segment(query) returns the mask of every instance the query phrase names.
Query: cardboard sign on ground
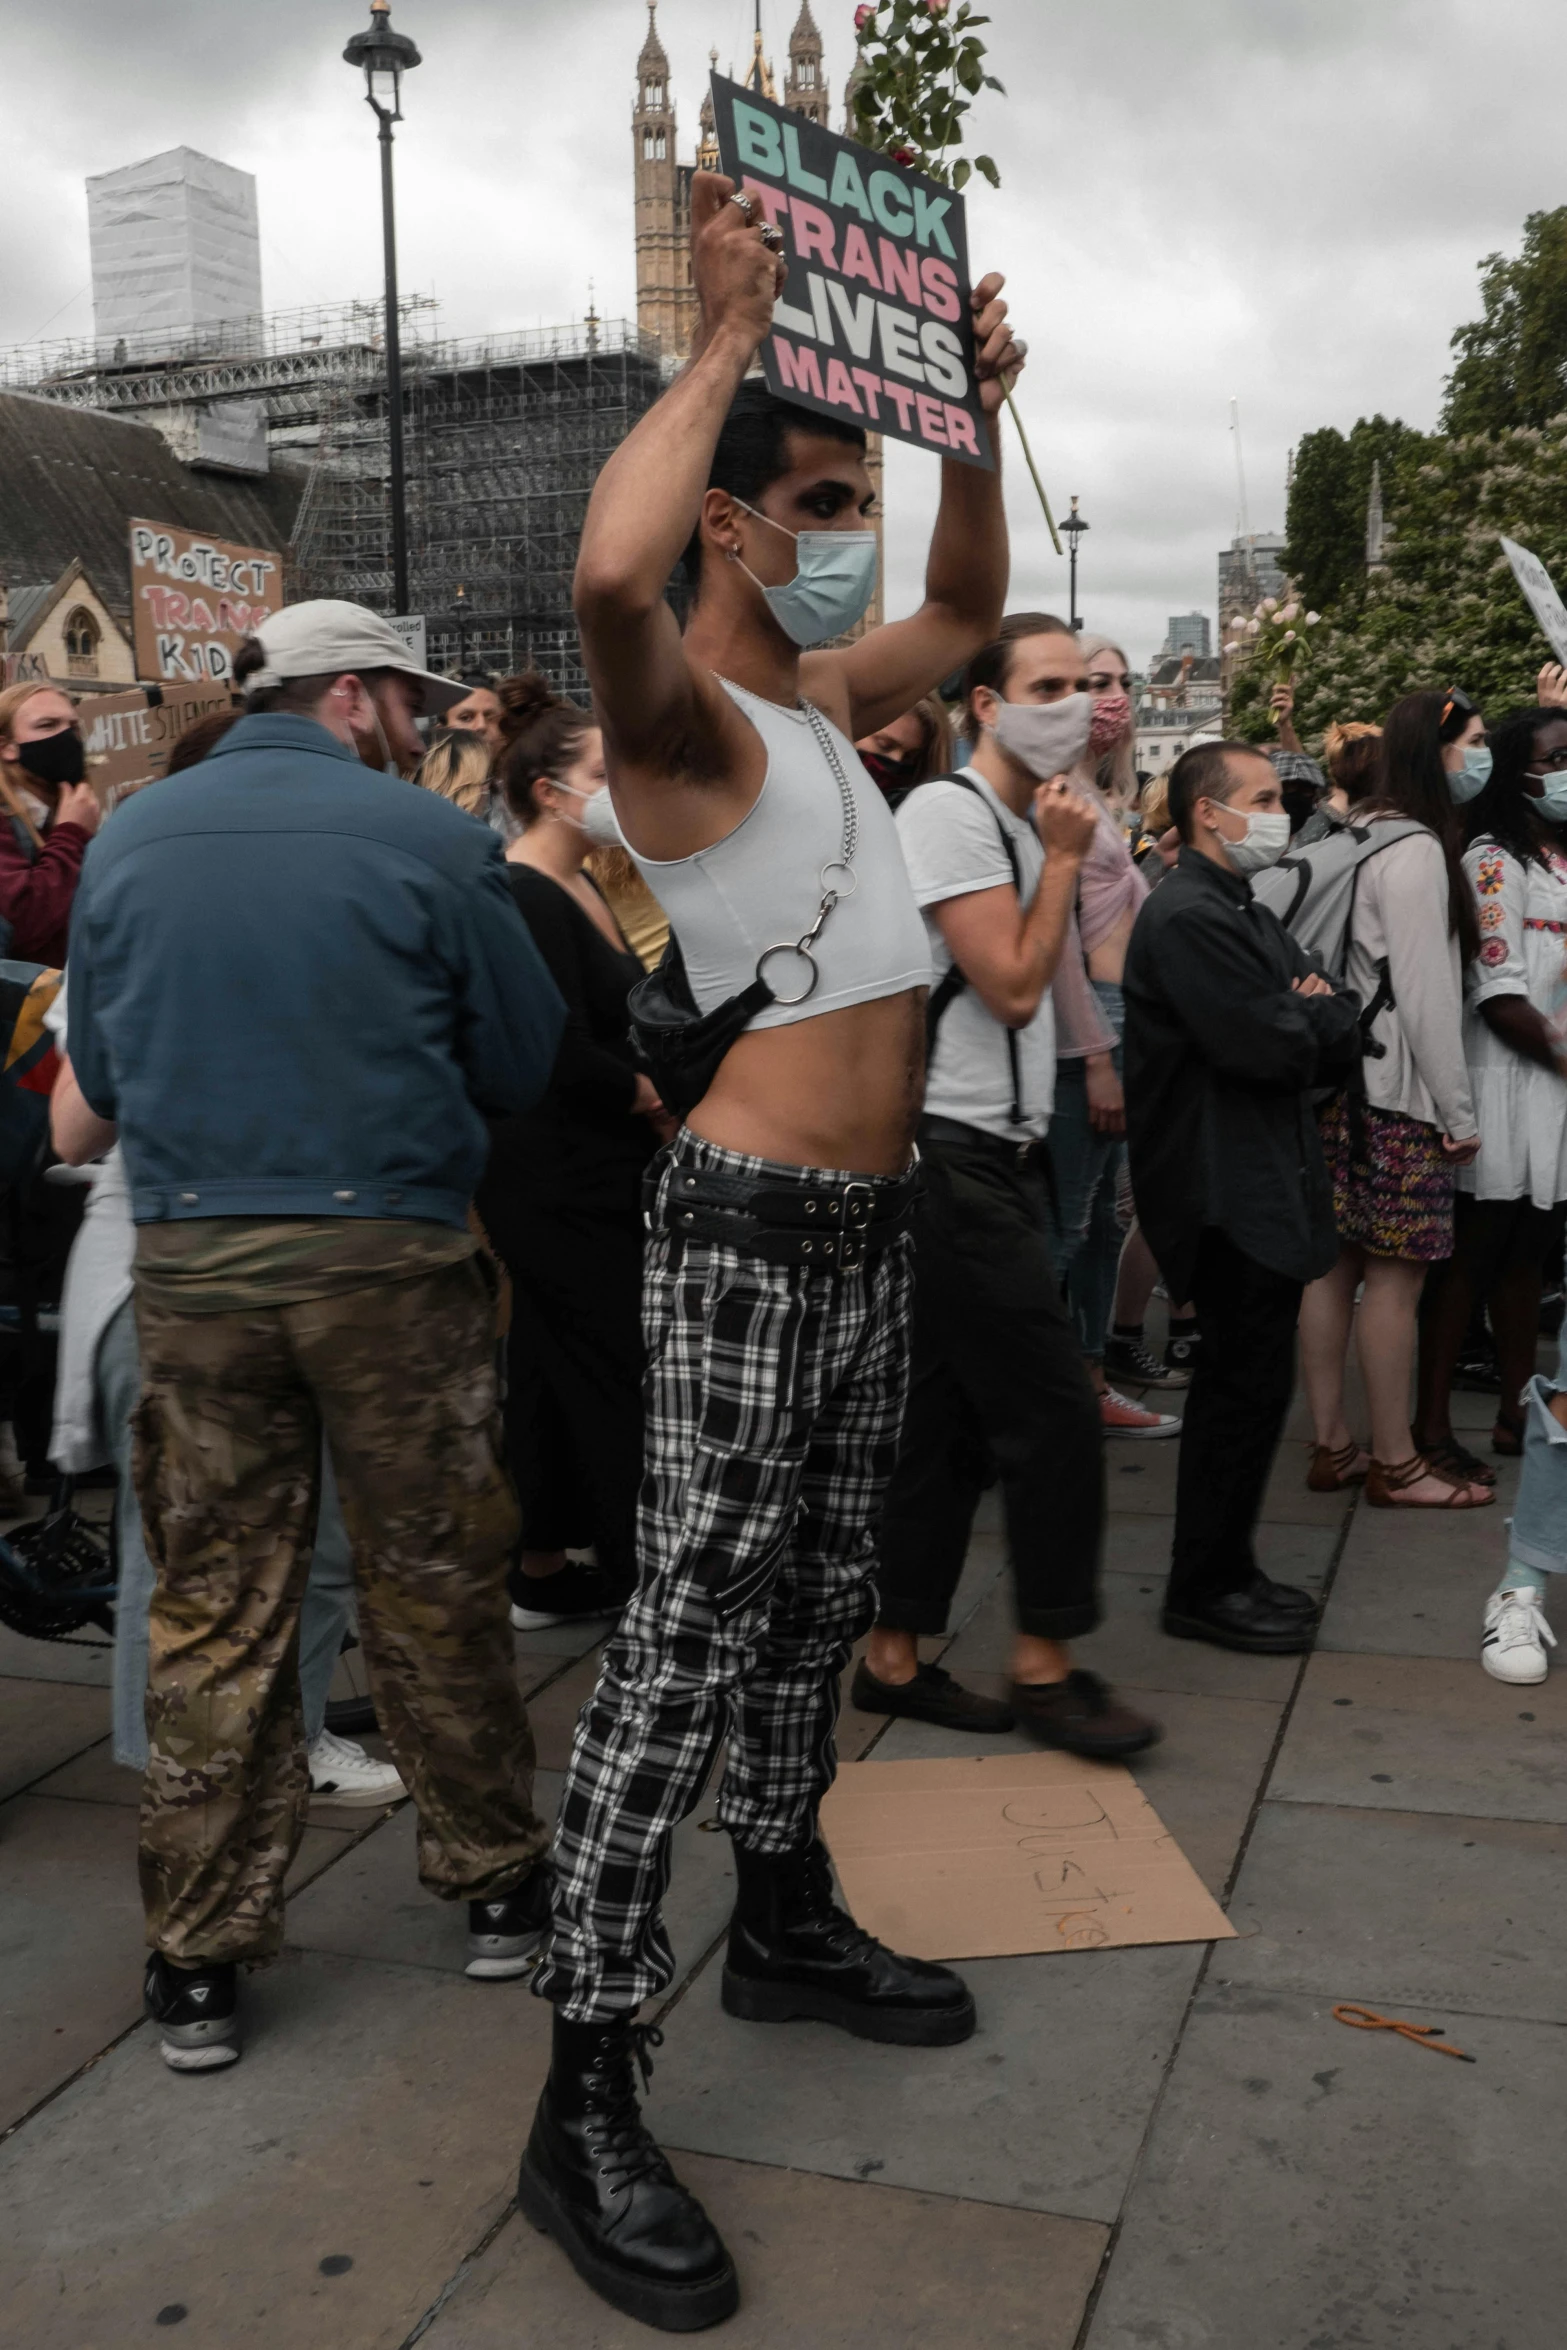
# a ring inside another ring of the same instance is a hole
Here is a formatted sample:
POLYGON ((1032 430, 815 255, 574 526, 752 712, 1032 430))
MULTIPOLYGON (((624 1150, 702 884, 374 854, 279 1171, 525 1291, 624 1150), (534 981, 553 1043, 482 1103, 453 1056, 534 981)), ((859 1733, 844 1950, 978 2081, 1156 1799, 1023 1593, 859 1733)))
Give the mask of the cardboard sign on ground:
POLYGON ((919 1958, 946 1960, 1233 1938, 1233 1929, 1125 1768, 1045 1753, 844 1765, 822 1807, 821 1824, 849 1907, 858 1924, 894 1949, 919 1958))

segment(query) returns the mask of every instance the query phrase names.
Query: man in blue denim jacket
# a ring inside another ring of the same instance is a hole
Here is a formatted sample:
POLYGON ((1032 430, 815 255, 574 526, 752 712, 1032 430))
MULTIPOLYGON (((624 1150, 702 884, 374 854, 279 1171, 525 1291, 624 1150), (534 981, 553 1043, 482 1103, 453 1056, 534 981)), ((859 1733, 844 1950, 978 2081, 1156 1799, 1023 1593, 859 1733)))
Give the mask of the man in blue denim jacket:
POLYGON ((119 1130, 138 1233, 134 1272, 144 1391, 137 1418, 137 1487, 157 1581, 151 1612, 140 1867, 151 1951, 145 1996, 174 2069, 207 2069, 238 2057, 237 1966, 273 1957, 282 1943, 284 1878, 304 1824, 308 1790, 297 1675, 298 1616, 317 1514, 324 1433, 355 1557, 363 1644, 380 1723, 418 1808, 420 1878, 440 1898, 469 1901, 469 1973, 521 1974, 548 1916, 547 1830, 532 1808, 533 1743, 514 1674, 503 1575, 518 1528, 497 1426, 493 1303, 467 1217, 487 1149, 484 1113, 524 1113, 547 1085, 564 1011, 511 898, 494 834, 398 775, 420 755, 415 717, 443 709, 461 688, 416 669, 394 630, 358 606, 320 601, 275 614, 250 652, 248 713, 204 761, 119 810, 87 858, 73 916, 68 982, 71 1067, 87 1112, 119 1130))
POLYGON ((1499 1585, 1487 1603, 1481 1660, 1490 1675, 1511 1684, 1543 1682, 1548 1670, 1546 1647, 1557 1645, 1543 1610, 1548 1574, 1567 1575, 1567 1332, 1565 1328, 1555 1381, 1538 1374, 1523 1390, 1526 1418, 1523 1467, 1509 1534, 1509 1556, 1499 1585))

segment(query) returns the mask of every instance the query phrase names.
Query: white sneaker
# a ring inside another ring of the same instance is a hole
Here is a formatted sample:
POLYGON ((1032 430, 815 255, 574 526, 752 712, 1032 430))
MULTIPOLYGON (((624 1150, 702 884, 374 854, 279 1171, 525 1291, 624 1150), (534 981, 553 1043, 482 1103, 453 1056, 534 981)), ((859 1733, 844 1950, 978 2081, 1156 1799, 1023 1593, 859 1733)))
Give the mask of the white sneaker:
POLYGON ((1179 1437, 1182 1424, 1179 1417, 1136 1404, 1113 1388, 1107 1386, 1098 1397, 1102 1428, 1106 1437, 1149 1439, 1164 1439, 1179 1437))
POLYGON ((1543 1611, 1539 1595, 1532 1587, 1518 1590, 1504 1589, 1493 1595, 1487 1604, 1481 1662, 1487 1672, 1502 1682, 1513 1684, 1534 1684, 1546 1679, 1548 1665, 1544 1644, 1557 1645, 1543 1611))
POLYGON ((339 1805, 369 1807, 389 1804, 402 1799, 407 1791, 395 1766, 374 1760, 358 1743, 340 1738, 324 1729, 308 1754, 311 1796, 339 1805))

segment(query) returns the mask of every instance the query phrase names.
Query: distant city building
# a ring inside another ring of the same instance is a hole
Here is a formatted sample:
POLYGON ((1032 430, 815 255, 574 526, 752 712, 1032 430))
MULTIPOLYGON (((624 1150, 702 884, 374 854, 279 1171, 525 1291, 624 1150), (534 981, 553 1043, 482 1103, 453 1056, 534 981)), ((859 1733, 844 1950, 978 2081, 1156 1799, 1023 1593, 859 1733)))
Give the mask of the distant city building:
POLYGON ((1257 603, 1266 596, 1282 597, 1287 582, 1282 562, 1286 541, 1282 534, 1256 533, 1245 539, 1238 537, 1218 557, 1218 587, 1220 630, 1224 630, 1235 613, 1250 615, 1257 603))
POLYGON ((1221 665, 1218 657, 1189 651, 1156 657, 1145 680, 1140 680, 1136 708, 1136 766, 1145 775, 1163 774, 1194 741, 1217 738, 1222 733, 1222 698, 1221 665))
POLYGON ((1210 619, 1205 613, 1194 612, 1171 616, 1167 624, 1167 634, 1159 657, 1170 656, 1178 657, 1188 652, 1201 659, 1210 657, 1213 649, 1210 619))

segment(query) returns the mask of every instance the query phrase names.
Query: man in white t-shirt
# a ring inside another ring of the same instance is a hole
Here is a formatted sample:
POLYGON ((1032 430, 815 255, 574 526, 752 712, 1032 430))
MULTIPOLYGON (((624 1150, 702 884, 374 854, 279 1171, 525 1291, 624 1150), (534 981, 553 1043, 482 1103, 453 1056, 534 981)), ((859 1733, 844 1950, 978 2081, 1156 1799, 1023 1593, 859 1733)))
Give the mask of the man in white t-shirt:
POLYGON ((1055 1039, 1050 989, 1098 815, 1064 775, 1085 750, 1091 706, 1077 637, 1046 614, 1020 614, 970 663, 966 680, 970 767, 911 792, 896 815, 915 897, 925 915, 937 977, 929 1002, 929 1066, 919 1141, 927 1188, 917 1218, 912 1390, 883 1524, 878 1623, 852 1692, 858 1706, 981 1732, 1021 1726, 1042 1743, 1099 1759, 1137 1752, 1159 1737, 1157 1726, 1116 1699, 1097 1676, 1073 1667, 1067 1642, 1095 1625, 1104 1504, 1100 1412, 1053 1268, 1047 1228, 1049 1166, 1044 1150, 1054 1085, 1055 1039), (993 1463, 1002 1485, 1019 1620, 1009 1705, 981 1697, 918 1657, 917 1638, 944 1632, 983 1484, 993 1463))

